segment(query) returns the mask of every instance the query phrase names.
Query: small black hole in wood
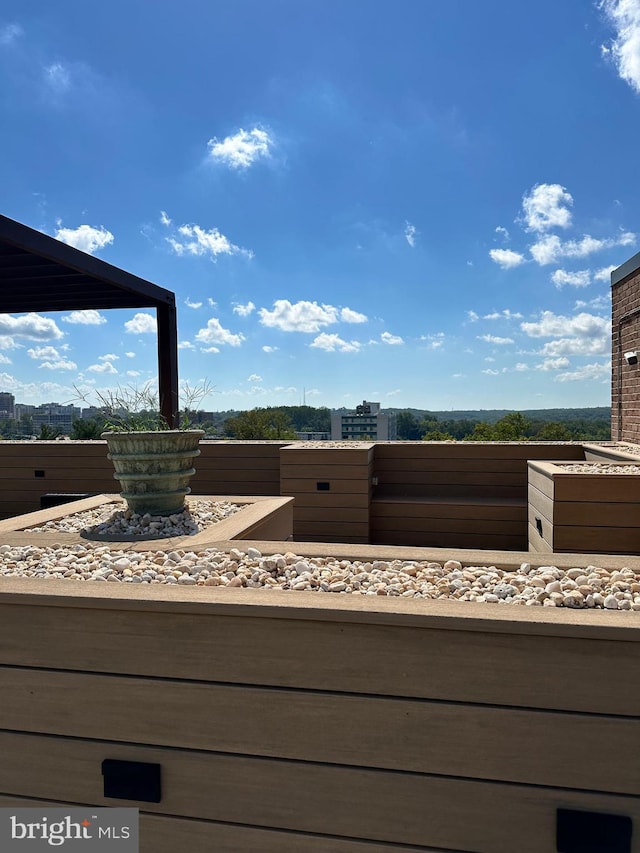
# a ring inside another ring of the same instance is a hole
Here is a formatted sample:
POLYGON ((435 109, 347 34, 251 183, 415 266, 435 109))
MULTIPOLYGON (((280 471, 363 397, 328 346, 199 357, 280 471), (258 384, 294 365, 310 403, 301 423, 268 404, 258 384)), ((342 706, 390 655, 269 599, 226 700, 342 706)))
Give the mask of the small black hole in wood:
POLYGON ((543 536, 542 521, 540 518, 536 517, 535 519, 537 532, 541 537, 543 536))
POLYGON ((102 773, 104 781, 104 797, 157 803, 161 801, 161 764, 105 759, 102 763, 102 773))
POLYGON ((330 483, 328 482, 317 482, 316 487, 318 491, 329 491, 330 489, 330 483))
POLYGON ((632 821, 629 816, 563 809, 557 809, 557 836, 556 840, 558 853, 631 853, 632 821))
POLYGON ((43 470, 34 470, 34 477, 39 478, 44 478, 45 476, 45 471, 43 470))

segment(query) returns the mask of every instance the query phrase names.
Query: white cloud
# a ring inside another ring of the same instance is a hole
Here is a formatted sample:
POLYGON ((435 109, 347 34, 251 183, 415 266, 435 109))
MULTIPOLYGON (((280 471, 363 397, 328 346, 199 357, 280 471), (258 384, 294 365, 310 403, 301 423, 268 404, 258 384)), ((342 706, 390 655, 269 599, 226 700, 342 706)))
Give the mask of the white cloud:
POLYGON ((412 248, 415 246, 415 240, 417 233, 416 226, 406 221, 405 226, 404 235, 407 242, 412 248))
POLYGON ((347 307, 340 309, 340 320, 347 323, 361 323, 368 322, 368 317, 361 313, 347 307))
POLYGON ((62 321, 70 324, 97 325, 105 324, 108 320, 96 310, 92 309, 85 309, 73 311, 68 315, 62 318, 62 321))
POLYGON ((273 144, 273 139, 267 131, 261 128, 256 127, 248 132, 241 128, 235 135, 226 137, 221 142, 216 138, 210 139, 208 143, 209 155, 212 160, 217 161, 236 169, 246 169, 259 159, 269 157, 271 148, 273 144))
POLYGON ((129 352, 125 352, 125 356, 129 358, 134 358, 136 355, 136 353, 131 351, 127 351, 129 352))
POLYGON ((43 69, 44 79, 46 86, 51 89, 53 93, 58 95, 63 94, 69 90, 71 86, 71 75, 68 67, 59 62, 48 65, 43 69))
POLYGON ((114 242, 114 235, 109 231, 103 227, 97 228, 84 224, 75 229, 65 228, 60 227, 55 233, 55 238, 73 247, 90 254, 114 242))
POLYGON ((576 300, 575 305, 576 310, 587 308, 600 311, 605 310, 610 310, 611 306, 611 292, 606 292, 608 293, 601 294, 587 301, 580 300, 576 300))
POLYGON ((23 28, 18 24, 14 23, 10 23, 0 28, 0 45, 8 45, 24 34, 23 28))
POLYGON ((550 311, 544 311, 541 315, 541 319, 536 322, 524 322, 520 324, 523 332, 531 337, 558 337, 569 334, 575 334, 581 337, 591 337, 595 335, 609 334, 610 322, 604 318, 584 312, 572 317, 557 315, 550 311))
POLYGON ((573 240, 562 242, 557 235, 547 235, 530 247, 530 252, 535 261, 540 265, 545 265, 558 262, 561 258, 581 258, 593 253, 619 246, 626 246, 635 245, 636 235, 631 232, 622 232, 619 237, 602 239, 594 238, 589 235, 585 235, 579 240, 573 240))
POLYGON ((102 363, 90 365, 87 370, 95 373, 104 374, 117 374, 118 372, 114 366, 111 361, 103 361, 102 363))
POLYGON ((536 369, 544 371, 558 370, 566 368, 570 365, 570 360, 566 357, 561 357, 554 358, 547 358, 540 364, 536 366, 536 369))
POLYGON ((561 382, 587 380, 609 380, 611 372, 611 368, 609 363, 592 363, 583 366, 574 371, 570 372, 561 373, 554 377, 555 381, 561 382))
POLYGON ((610 323, 608 319, 584 312, 571 317, 555 314, 549 311, 545 311, 538 322, 526 322, 521 324, 522 331, 529 336, 536 338, 540 337, 557 338, 544 344, 540 351, 541 356, 553 358, 570 355, 590 355, 605 354, 610 351, 610 323))
POLYGON ((565 188, 558 184, 538 184, 533 187, 529 193, 524 195, 522 204, 525 226, 525 230, 540 233, 556 227, 565 228, 571 224, 571 212, 568 208, 574 203, 571 195, 565 188))
POLYGON ((240 346, 245 337, 241 334, 233 334, 222 326, 217 318, 209 319, 205 328, 199 330, 196 335, 196 340, 204 343, 216 345, 219 344, 226 344, 235 347, 240 346))
POLYGON ((435 350, 441 348, 444 342, 444 337, 445 337, 443 332, 438 332, 438 333, 426 335, 422 335, 420 338, 421 341, 426 341, 429 349, 435 350))
POLYGON ((517 372, 524 372, 530 370, 529 366, 525 363, 520 362, 515 364, 514 370, 517 372))
POLYGON ((127 372, 126 370, 126 375, 130 377, 137 377, 141 375, 141 372, 136 370, 128 370, 127 372))
POLYGON ((503 240, 508 241, 510 238, 510 234, 508 230, 504 227, 500 226, 495 227, 495 232, 500 235, 503 239, 503 240))
POLYGON ((165 238, 177 256, 187 255, 198 256, 208 255, 214 260, 220 255, 235 255, 240 254, 249 258, 253 258, 253 253, 230 242, 228 238, 216 228, 206 230, 196 224, 192 225, 182 225, 176 230, 182 239, 171 237, 165 238))
POLYGON ((472 310, 468 310, 467 313, 468 320, 471 322, 476 322, 479 320, 479 316, 476 312, 472 310))
POLYGON ((495 311, 490 313, 483 316, 483 319, 490 320, 504 319, 509 320, 518 319, 522 319, 523 315, 519 312, 513 312, 509 309, 504 309, 501 311, 495 311))
POLYGON ((603 0, 600 4, 616 33, 615 38, 611 41, 610 46, 603 47, 603 52, 611 57, 616 67, 619 77, 631 86, 636 93, 640 95, 640 3, 636 0, 603 0))
POLYGON ((217 302, 210 297, 208 297, 207 300, 209 307, 216 308, 217 306, 217 302))
POLYGON ((595 273, 594 271, 593 277, 594 281, 601 281, 609 284, 611 279, 611 272, 617 268, 616 264, 600 268, 595 273))
POLYGON ((8 357, 2 353, 0 353, 0 363, 5 364, 11 364, 12 360, 8 357))
POLYGON ((211 347, 203 348, 202 347, 201 352, 206 353, 219 353, 220 351, 219 347, 212 346, 211 347))
POLYGON ((492 376, 496 376, 500 374, 500 371, 498 370, 487 368, 489 369, 483 369, 481 372, 484 374, 492 376))
POLYGON ((388 397, 392 397, 397 396, 402 393, 402 389, 394 389, 394 390, 387 392, 386 395, 388 397))
POLYGON ((200 300, 200 302, 191 301, 188 297, 184 299, 184 304, 188 307, 194 309, 199 309, 203 304, 200 300))
POLYGON ((266 353, 271 353, 276 352, 279 348, 274 346, 264 345, 261 349, 266 353))
POLYGON ((322 327, 336 323, 338 319, 338 309, 330 305, 320 305, 316 302, 302 301, 292 304, 289 300, 281 299, 273 302, 273 310, 269 311, 263 307, 259 311, 261 324, 269 327, 276 328, 286 332, 318 332, 322 327))
POLYGON ((568 285, 576 287, 587 287, 590 283, 591 275, 589 270, 585 270, 569 272, 562 269, 558 269, 553 272, 551 278, 552 282, 559 288, 568 285))
MULTIPOLYGON (((22 337, 34 340, 49 340, 62 338, 64 334, 52 319, 43 317, 36 313, 32 313, 17 317, 7 314, 0 314, 0 336, 22 337)), ((12 344, 1 348, 12 348, 12 344)))
POLYGON ((41 347, 36 347, 28 349, 27 352, 30 358, 38 360, 55 360, 60 358, 60 354, 56 348, 51 346, 43 346, 41 347))
POLYGON ((384 343, 388 345, 400 345, 404 344, 404 340, 402 337, 394 335, 388 332, 383 332, 380 336, 380 340, 384 343))
POLYGON ((178 342, 178 349, 188 349, 195 350, 195 347, 193 343, 187 340, 183 341, 178 342))
POLYGON ((246 317, 250 315, 256 308, 255 304, 250 300, 247 304, 235 304, 232 311, 242 317, 246 317))
POLYGON ((490 258, 503 269, 511 269, 516 267, 525 262, 525 257, 521 254, 512 250, 506 249, 493 249, 489 251, 490 258))
POLYGON ((160 210, 160 220, 161 224, 167 226, 171 225, 172 221, 170 217, 168 215, 164 210, 160 210))
POLYGON ((46 361, 42 362, 38 367, 51 370, 77 370, 77 364, 69 360, 61 359, 54 362, 46 361))
POLYGON ((513 344, 514 342, 513 338, 495 336, 490 334, 486 334, 481 336, 477 336, 477 338, 491 344, 498 345, 504 345, 513 344))
POLYGON ((155 316, 142 312, 136 314, 132 319, 124 323, 125 328, 128 333, 136 334, 155 333, 157 332, 157 322, 155 316))
POLYGON ((108 353, 97 357, 99 361, 111 361, 118 360, 119 356, 117 354, 109 353, 108 353))
POLYGON ((263 380, 261 376, 257 374, 251 374, 248 378, 247 382, 248 381, 255 382, 259 382, 263 381, 263 380))
POLYGON ((355 341, 348 342, 339 337, 337 334, 321 333, 311 342, 310 347, 324 350, 328 352, 356 352, 360 350, 361 344, 355 341))

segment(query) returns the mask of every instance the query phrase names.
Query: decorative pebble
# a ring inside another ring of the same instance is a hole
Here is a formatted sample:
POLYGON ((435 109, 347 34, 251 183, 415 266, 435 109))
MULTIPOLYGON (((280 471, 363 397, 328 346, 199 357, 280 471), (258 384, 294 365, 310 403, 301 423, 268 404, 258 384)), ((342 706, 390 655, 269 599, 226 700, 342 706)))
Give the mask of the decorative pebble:
MULTIPOLYGON (((164 516, 139 515, 128 509, 120 508, 114 510, 114 504, 104 505, 48 522, 40 526, 24 529, 29 533, 52 532, 78 533, 86 530, 93 536, 101 536, 108 540, 109 535, 124 536, 144 535, 159 538, 195 535, 210 526, 240 511, 244 507, 225 501, 192 500, 182 513, 164 516)), ((124 503, 116 505, 124 507, 124 503)))
POLYGON ((553 566, 532 567, 528 563, 512 569, 499 569, 494 566, 466 566, 456 559, 444 562, 408 560, 348 560, 331 557, 301 557, 292 552, 264 556, 257 548, 249 547, 246 552, 234 547, 227 553, 211 548, 194 551, 184 549, 121 552, 101 543, 89 542, 68 547, 27 545, 21 546, 0 545, 0 585, 2 577, 60 578, 73 582, 95 582, 151 584, 291 590, 343 595, 373 595, 435 600, 477 601, 490 604, 615 610, 624 618, 622 611, 640 612, 640 572, 628 568, 606 569, 593 566, 563 570, 553 566))

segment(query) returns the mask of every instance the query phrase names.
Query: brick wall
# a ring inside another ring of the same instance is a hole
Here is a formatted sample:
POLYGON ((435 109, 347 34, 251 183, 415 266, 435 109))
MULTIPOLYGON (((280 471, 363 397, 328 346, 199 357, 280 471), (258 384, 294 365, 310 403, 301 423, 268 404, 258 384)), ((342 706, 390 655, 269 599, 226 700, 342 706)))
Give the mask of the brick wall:
POLYGON ((640 350, 640 255, 636 255, 632 260, 613 272, 612 281, 612 439, 635 442, 640 442, 640 364, 628 365, 624 358, 625 351, 640 350))

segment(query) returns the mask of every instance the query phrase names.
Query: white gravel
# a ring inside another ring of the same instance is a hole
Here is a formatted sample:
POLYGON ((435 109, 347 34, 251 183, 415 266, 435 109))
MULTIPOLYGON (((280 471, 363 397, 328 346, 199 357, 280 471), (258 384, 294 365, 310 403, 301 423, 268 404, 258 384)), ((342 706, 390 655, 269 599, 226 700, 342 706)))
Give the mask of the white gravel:
POLYGON ((124 502, 115 509, 113 503, 63 517, 35 527, 25 528, 25 532, 34 533, 54 532, 75 533, 86 531, 94 536, 144 536, 150 538, 162 538, 193 535, 222 520, 238 512, 243 507, 224 501, 191 500, 183 512, 168 516, 139 515, 126 508, 124 502))
POLYGON ((604 475, 619 474, 626 475, 631 474, 635 475, 640 474, 640 466, 633 463, 624 464, 606 463, 554 463, 555 466, 568 471, 569 473, 586 474, 600 474, 604 475))
POLYGON ((444 563, 394 560, 353 561, 327 557, 306 558, 291 552, 266 556, 253 547, 225 552, 214 549, 136 552, 112 550, 108 546, 87 543, 70 547, 0 546, 0 585, 2 577, 62 578, 77 581, 147 584, 175 584, 197 586, 241 587, 269 590, 301 590, 322 593, 369 595, 484 602, 488 604, 640 611, 640 573, 628 568, 606 569, 590 565, 563 570, 552 565, 535 568, 524 562, 518 569, 505 570, 490 566, 465 566, 455 559, 444 563))

